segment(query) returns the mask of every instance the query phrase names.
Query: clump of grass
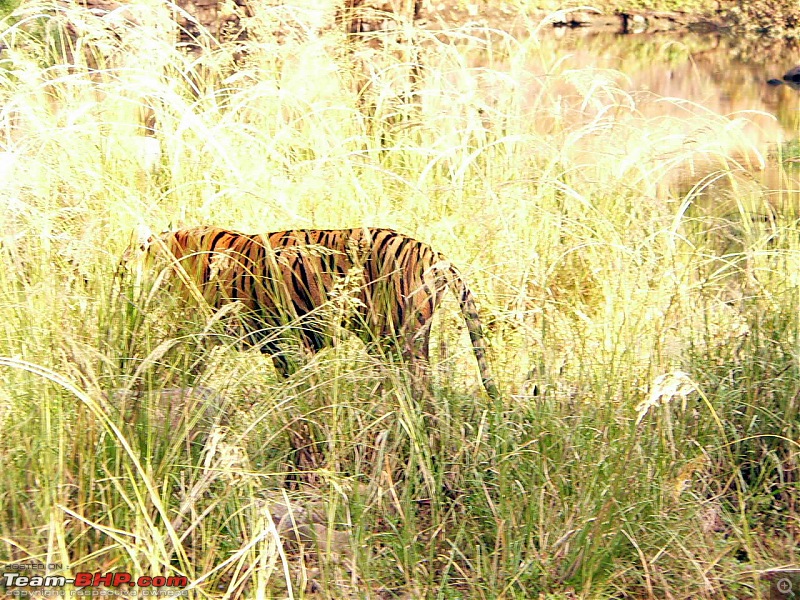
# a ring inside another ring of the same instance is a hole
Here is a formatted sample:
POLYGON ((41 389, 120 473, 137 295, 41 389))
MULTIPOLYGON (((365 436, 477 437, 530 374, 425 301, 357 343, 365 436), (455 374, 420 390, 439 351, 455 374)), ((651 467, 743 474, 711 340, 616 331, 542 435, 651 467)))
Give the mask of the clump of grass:
POLYGON ((274 597, 392 595, 399 597, 649 597, 706 598, 762 594, 756 573, 765 567, 796 563, 797 491, 797 228, 794 214, 734 186, 749 162, 765 155, 734 123, 699 107, 629 94, 619 73, 570 69, 535 45, 491 30, 417 33, 414 52, 394 38, 346 46, 339 32, 278 31, 274 12, 253 16, 251 41, 182 53, 171 46, 167 16, 139 7, 136 21, 30 2, 3 31, 4 70, 0 72, 3 228, 0 276, 0 459, 0 560, 61 563, 63 572, 127 569, 137 574, 186 575, 196 593, 216 597, 274 597), (375 225, 395 227, 428 241, 458 264, 480 301, 503 397, 495 403, 481 395, 468 342, 453 309, 436 324, 434 390, 420 398, 402 368, 374 359, 353 339, 317 355, 289 380, 278 381, 266 359, 223 342, 215 316, 185 311, 165 293, 147 298, 117 266, 133 231, 140 225, 217 224, 247 231, 375 225), (279 504, 309 511, 335 544, 282 535, 269 509, 279 504), (686 175, 734 182, 729 188, 683 187, 686 175), (699 191, 728 196, 723 209, 704 203, 699 191))

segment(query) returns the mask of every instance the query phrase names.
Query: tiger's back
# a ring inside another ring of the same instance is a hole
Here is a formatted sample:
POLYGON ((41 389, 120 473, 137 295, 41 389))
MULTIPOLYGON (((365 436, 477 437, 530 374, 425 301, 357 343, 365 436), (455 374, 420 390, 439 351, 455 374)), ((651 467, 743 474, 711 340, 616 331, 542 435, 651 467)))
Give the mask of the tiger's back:
POLYGON ((214 227, 198 227, 165 233, 150 247, 165 249, 210 305, 219 308, 228 303, 239 301, 246 307, 242 321, 245 328, 244 342, 272 355, 276 368, 286 376, 293 369, 280 349, 289 331, 293 332, 308 349, 317 351, 333 342, 322 314, 333 298, 342 293, 341 284, 348 277, 353 288, 353 315, 343 324, 369 345, 377 343, 387 349, 396 348, 412 363, 427 363, 431 321, 447 287, 456 295, 467 325, 484 386, 491 397, 496 397, 498 392, 491 376, 486 355, 486 344, 473 295, 454 266, 426 244, 390 229, 291 230, 264 234, 246 234, 214 227))

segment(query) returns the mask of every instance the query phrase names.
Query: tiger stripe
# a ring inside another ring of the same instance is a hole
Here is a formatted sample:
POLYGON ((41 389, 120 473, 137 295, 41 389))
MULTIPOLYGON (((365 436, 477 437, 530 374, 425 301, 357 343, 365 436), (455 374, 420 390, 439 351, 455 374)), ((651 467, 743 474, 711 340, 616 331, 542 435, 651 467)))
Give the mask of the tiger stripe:
POLYGON ((286 377, 293 368, 279 349, 282 328, 293 327, 303 345, 314 353, 333 342, 314 314, 330 300, 331 291, 342 278, 361 269, 361 280, 357 292, 357 316, 345 325, 368 344, 397 340, 400 351, 413 366, 417 362, 428 364, 431 321, 445 291, 448 287, 457 299, 468 330, 484 388, 490 397, 497 398, 499 394, 488 364, 486 343, 474 297, 455 266, 426 244, 390 229, 368 228, 331 230, 289 230, 264 234, 246 234, 215 227, 198 227, 168 232, 148 242, 149 252, 166 249, 197 287, 208 304, 216 308, 237 300, 246 307, 244 342, 271 355, 278 371, 286 377))

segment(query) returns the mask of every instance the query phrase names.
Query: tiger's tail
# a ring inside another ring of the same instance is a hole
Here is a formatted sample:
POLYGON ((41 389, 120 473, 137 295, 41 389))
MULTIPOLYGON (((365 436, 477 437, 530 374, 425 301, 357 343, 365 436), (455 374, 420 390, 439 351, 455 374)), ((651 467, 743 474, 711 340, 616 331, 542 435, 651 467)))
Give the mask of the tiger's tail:
POLYGON ((474 353, 476 357, 483 386, 490 398, 495 399, 499 398, 500 394, 491 372, 487 356, 487 344, 473 294, 454 265, 449 264, 443 269, 449 288, 458 300, 468 330, 474 353))

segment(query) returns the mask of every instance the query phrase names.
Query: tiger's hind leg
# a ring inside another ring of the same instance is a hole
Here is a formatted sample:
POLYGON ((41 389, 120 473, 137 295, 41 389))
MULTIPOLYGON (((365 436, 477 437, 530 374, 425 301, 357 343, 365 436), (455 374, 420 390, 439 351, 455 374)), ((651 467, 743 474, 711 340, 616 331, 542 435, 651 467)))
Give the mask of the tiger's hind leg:
POLYGON ((408 332, 403 336, 402 358, 409 368, 412 380, 412 389, 417 396, 422 397, 430 396, 432 392, 432 386, 429 349, 432 320, 428 319, 416 329, 408 332))

